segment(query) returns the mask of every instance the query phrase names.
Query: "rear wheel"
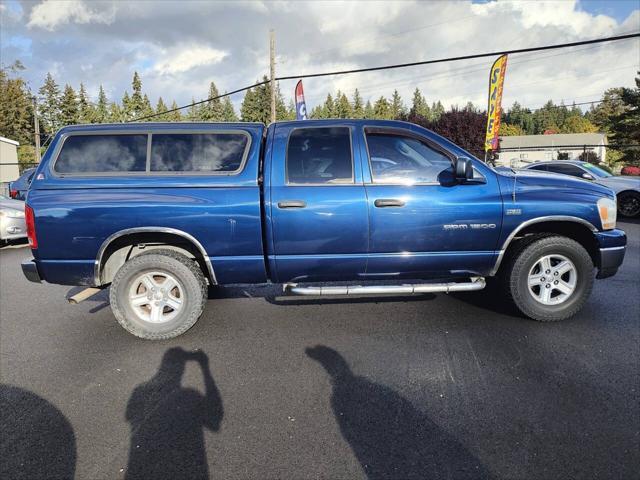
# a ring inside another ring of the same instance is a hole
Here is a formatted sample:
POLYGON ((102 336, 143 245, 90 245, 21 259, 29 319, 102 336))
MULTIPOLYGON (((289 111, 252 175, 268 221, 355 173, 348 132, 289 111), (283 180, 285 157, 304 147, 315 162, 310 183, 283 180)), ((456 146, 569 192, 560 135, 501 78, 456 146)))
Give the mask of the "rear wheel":
POLYGON ((628 217, 636 217, 640 215, 640 193, 632 192, 623 192, 617 196, 618 210, 621 216, 628 217))
POLYGON ((194 325, 202 313, 206 300, 206 284, 204 276, 198 264, 184 255, 171 250, 158 249, 143 253, 126 262, 117 272, 110 288, 110 301, 112 310, 119 323, 128 331, 138 337, 148 339, 166 339, 175 337, 185 332, 194 325))
POLYGON ((504 272, 504 287, 518 309, 530 318, 540 321, 556 321, 568 318, 576 314, 583 306, 591 292, 594 278, 594 265, 587 251, 578 243, 568 238, 559 236, 543 236, 539 238, 528 239, 515 251, 504 272))

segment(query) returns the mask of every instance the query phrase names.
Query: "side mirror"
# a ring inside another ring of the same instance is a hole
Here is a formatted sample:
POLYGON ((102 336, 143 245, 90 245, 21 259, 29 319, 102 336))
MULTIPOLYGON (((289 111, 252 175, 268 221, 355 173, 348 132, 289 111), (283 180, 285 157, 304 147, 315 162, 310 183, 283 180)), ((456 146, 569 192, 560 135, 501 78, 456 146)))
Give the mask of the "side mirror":
POLYGON ((594 180, 594 178, 591 174, 585 173, 583 173, 582 176, 582 178, 589 180, 594 180))
POLYGON ((455 172, 456 180, 460 181, 464 181, 469 180, 473 178, 473 167, 472 162, 470 158, 461 156, 456 158, 455 165, 455 172))

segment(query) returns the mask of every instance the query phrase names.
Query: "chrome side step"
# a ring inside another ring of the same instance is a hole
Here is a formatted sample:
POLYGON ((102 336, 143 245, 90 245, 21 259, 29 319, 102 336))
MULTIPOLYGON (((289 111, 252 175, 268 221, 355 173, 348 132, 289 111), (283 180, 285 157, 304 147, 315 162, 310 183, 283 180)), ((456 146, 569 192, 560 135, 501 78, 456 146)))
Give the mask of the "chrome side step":
POLYGON ((486 280, 482 277, 474 277, 468 282, 429 283, 423 284, 389 285, 357 286, 316 286, 302 287, 295 283, 288 283, 283 285, 283 291, 288 294, 306 296, 354 295, 404 294, 412 294, 446 292, 475 291, 484 289, 486 285, 486 280))

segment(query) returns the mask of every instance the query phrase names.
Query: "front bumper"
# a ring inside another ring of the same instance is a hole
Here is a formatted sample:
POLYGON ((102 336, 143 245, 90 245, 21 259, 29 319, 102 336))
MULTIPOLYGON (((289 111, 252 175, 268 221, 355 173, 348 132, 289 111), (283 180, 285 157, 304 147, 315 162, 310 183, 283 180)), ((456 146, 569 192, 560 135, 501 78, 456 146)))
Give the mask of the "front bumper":
POLYGON ((41 283, 42 280, 39 273, 35 260, 31 259, 32 260, 26 260, 21 263, 22 270, 24 275, 29 281, 37 283, 41 283))
POLYGON ((601 279, 616 275, 618 268, 622 265, 626 250, 626 246, 627 240, 625 232, 621 230, 616 229, 611 231, 599 232, 596 235, 599 245, 599 259, 598 266, 599 270, 596 278, 601 279))

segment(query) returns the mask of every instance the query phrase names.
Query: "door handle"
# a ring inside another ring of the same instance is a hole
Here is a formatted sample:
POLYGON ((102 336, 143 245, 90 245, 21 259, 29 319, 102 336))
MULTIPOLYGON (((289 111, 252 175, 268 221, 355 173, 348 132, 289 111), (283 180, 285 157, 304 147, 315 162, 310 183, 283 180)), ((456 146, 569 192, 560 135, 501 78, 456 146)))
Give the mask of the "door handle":
POLYGON ((405 201, 398 199, 376 199, 374 202, 375 207, 381 208, 392 207, 402 207, 405 205, 405 201))
POLYGON ((287 201, 282 201, 278 202, 278 206, 280 209, 295 208, 305 208, 306 206, 306 202, 301 200, 285 200, 287 201))

